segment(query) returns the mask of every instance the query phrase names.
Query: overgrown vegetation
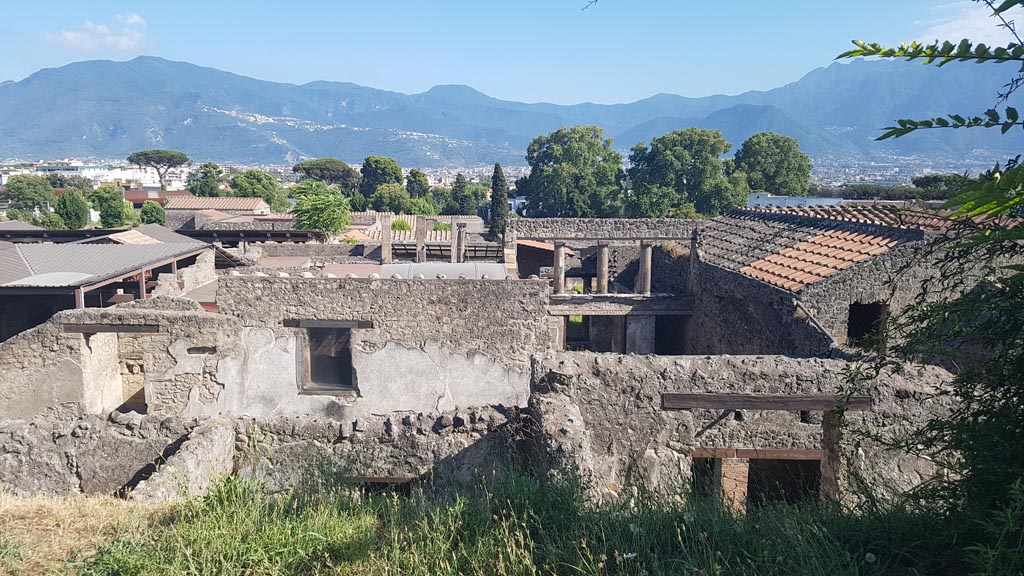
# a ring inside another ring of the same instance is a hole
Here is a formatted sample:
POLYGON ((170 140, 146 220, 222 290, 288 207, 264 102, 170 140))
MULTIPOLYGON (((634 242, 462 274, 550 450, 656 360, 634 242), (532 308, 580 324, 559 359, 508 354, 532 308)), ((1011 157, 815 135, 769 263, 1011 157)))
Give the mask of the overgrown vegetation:
POLYGON ((954 522, 896 504, 851 513, 812 504, 761 507, 737 519, 709 500, 638 498, 627 504, 598 507, 586 504, 582 484, 566 478, 543 485, 528 475, 514 475, 494 484, 483 482, 469 495, 445 497, 417 488, 406 498, 391 493, 365 494, 327 474, 314 474, 305 486, 283 495, 267 496, 256 481, 236 478, 225 480, 205 498, 190 500, 141 533, 126 533, 104 548, 84 573, 95 575, 202 574, 384 574, 421 575, 470 574, 759 574, 763 575, 908 574, 952 574, 965 572, 954 522))

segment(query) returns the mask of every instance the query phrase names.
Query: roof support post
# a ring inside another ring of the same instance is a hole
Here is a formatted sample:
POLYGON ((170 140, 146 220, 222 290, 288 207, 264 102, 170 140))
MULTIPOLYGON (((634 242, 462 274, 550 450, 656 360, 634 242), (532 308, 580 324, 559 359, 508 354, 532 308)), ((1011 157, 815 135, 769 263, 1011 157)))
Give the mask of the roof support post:
POLYGON ((457 263, 465 263, 466 241, 466 230, 467 224, 464 222, 460 222, 456 224, 456 241, 457 263))
POLYGON ((147 299, 146 288, 145 270, 140 270, 138 276, 138 282, 140 297, 140 299, 147 299))
POLYGON ((641 241, 640 246, 639 270, 636 278, 634 290, 637 294, 647 295, 651 295, 652 261, 652 244, 648 241, 641 241))
POLYGON ((607 294, 609 291, 609 246, 607 242, 599 242, 597 250, 597 281, 596 292, 599 294, 607 294))
POLYGON ((383 264, 390 264, 393 262, 392 249, 392 240, 391 236, 392 232, 392 214, 380 214, 378 220, 380 225, 381 241, 381 259, 383 264))
POLYGON ((81 287, 74 290, 75 304, 75 309, 83 309, 85 306, 84 295, 84 291, 81 287))
POLYGON ((554 258, 553 266, 554 270, 554 294, 559 295, 564 294, 565 290, 565 243, 561 241, 555 241, 554 258))
POLYGON ((426 253, 425 242, 427 230, 426 229, 426 218, 422 215, 418 215, 415 221, 416 257, 415 262, 421 263, 426 261, 426 253))

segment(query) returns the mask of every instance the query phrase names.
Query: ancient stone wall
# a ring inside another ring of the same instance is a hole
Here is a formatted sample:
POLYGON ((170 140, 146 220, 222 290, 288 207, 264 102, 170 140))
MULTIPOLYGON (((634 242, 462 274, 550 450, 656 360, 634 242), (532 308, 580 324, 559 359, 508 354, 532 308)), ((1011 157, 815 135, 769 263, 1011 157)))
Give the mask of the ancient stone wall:
POLYGON ((694 296, 694 308, 686 329, 686 351, 690 354, 780 354, 803 357, 831 354, 833 346, 831 338, 814 324, 810 316, 796 305, 796 296, 783 290, 726 269, 699 262, 690 288, 694 296))
POLYGON ((176 274, 166 273, 160 274, 157 280, 157 285, 151 292, 152 296, 179 296, 217 279, 215 264, 215 253, 211 250, 197 256, 195 263, 190 266, 179 268, 176 274))
POLYGON ((368 247, 362 244, 323 244, 313 243, 303 244, 281 243, 263 243, 259 244, 252 244, 247 248, 247 253, 257 250, 261 256, 272 257, 282 256, 295 257, 309 257, 312 261, 334 263, 369 262, 366 256, 368 247))
POLYGON ((923 243, 918 242, 901 246, 809 286, 802 290, 799 297, 808 310, 840 344, 846 344, 850 305, 855 303, 864 304, 879 302, 887 303, 892 314, 898 313, 908 305, 918 300, 922 286, 929 280, 936 277, 937 266, 923 254, 923 243))
POLYGON ((694 230, 704 223, 700 220, 669 219, 581 218, 518 218, 510 221, 505 243, 513 244, 518 238, 539 240, 550 239, 645 239, 690 238, 694 230))
POLYGON ((674 294, 688 294, 690 290, 690 249, 688 243, 661 242, 652 249, 652 292, 674 294))
MULTIPOLYGON (((711 410, 662 411, 661 393, 841 394, 847 387, 842 370, 849 365, 841 360, 772 356, 668 357, 565 352, 548 354, 536 362, 531 408, 537 425, 534 435, 542 460, 554 470, 573 468, 592 478, 597 498, 614 499, 640 486, 671 493, 692 481, 692 452, 697 447, 819 450, 822 443, 821 412, 803 422, 799 412, 742 410, 742 420, 733 411, 711 410)), ((880 487, 904 489, 925 480, 934 470, 927 462, 901 453, 890 452, 855 431, 859 430, 893 439, 943 409, 939 401, 929 398, 935 385, 951 376, 940 368, 910 368, 902 374, 885 376, 863 384, 862 391, 873 399, 871 411, 848 413, 843 455, 857 473, 880 487)))

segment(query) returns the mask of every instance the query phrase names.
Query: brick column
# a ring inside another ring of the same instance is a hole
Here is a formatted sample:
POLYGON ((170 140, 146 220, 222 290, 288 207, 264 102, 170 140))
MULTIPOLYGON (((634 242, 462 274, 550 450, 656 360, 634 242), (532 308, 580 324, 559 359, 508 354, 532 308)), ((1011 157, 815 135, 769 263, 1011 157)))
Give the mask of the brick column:
POLYGON ((391 226, 393 217, 389 214, 380 214, 378 220, 380 225, 381 241, 381 258, 382 264, 390 264, 393 262, 392 251, 391 226))
POLYGON ((597 281, 596 292, 599 294, 607 294, 609 290, 609 245, 605 242, 598 243, 597 258, 597 281))
POLYGON ((556 241, 554 244, 554 261, 553 265, 554 269, 554 294, 563 294, 565 291, 565 246, 564 242, 556 241))
POLYGON ((425 216, 418 215, 415 221, 416 231, 415 229, 416 247, 416 262, 421 263, 426 261, 425 239, 427 232, 426 227, 427 225, 425 216))
POLYGON ((649 242, 641 241, 640 249, 639 270, 636 279, 634 291, 639 294, 646 295, 650 295, 651 291, 652 246, 649 242))
POLYGON ((714 465, 714 477, 716 490, 726 508, 736 514, 744 514, 746 510, 746 504, 748 481, 749 463, 747 458, 716 458, 714 465))

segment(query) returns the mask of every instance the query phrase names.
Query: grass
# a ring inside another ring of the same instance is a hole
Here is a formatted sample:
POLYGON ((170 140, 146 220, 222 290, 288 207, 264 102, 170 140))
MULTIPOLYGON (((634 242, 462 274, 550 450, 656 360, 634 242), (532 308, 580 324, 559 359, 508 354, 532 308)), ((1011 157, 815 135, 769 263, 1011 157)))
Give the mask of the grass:
POLYGON ((783 505, 763 507, 737 519, 707 500, 657 502, 644 496, 627 505, 596 507, 586 504, 579 483, 567 479, 543 485, 529 475, 516 476, 495 484, 482 483, 468 494, 444 496, 416 488, 408 498, 389 493, 365 495, 327 475, 311 474, 308 484, 288 494, 267 496, 253 480, 233 478, 223 481, 206 497, 188 501, 140 529, 122 533, 102 549, 82 573, 120 576, 162 574, 382 575, 685 574, 721 575, 736 574, 777 575, 964 574, 959 561, 961 545, 954 541, 953 523, 901 507, 855 513, 808 506, 783 505))
POLYGON ((141 505, 109 497, 99 498, 73 497, 43 497, 19 498, 0 492, 0 574, 76 574, 84 564, 91 561, 96 551, 121 534, 144 529, 150 520, 167 510, 168 506, 141 505))

